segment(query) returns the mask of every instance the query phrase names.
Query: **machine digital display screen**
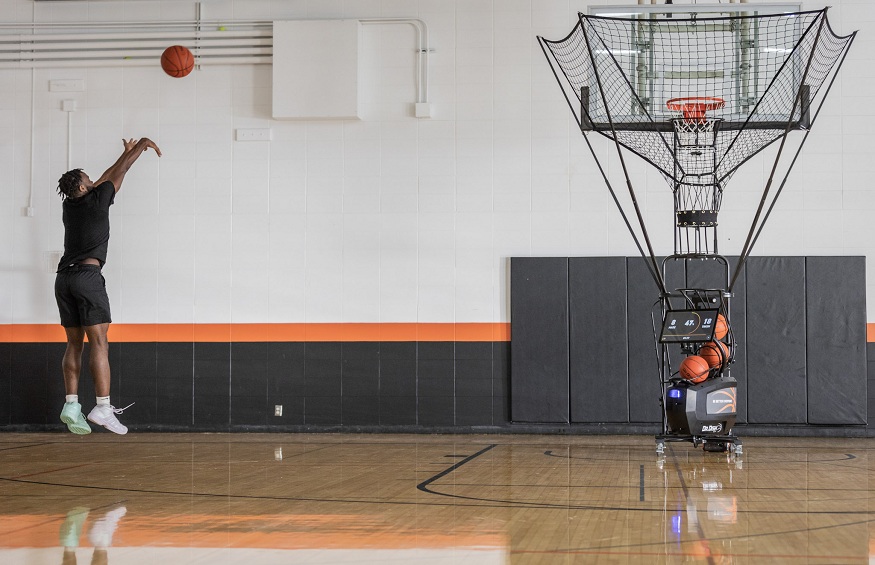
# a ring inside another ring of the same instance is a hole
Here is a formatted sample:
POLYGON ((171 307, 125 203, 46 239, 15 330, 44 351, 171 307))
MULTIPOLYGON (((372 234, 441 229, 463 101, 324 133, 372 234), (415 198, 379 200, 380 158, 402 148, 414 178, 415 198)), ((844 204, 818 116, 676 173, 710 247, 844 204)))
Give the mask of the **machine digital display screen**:
POLYGON ((713 340, 718 311, 717 309, 697 309, 693 310, 675 310, 666 312, 659 341, 663 343, 704 342, 713 340))

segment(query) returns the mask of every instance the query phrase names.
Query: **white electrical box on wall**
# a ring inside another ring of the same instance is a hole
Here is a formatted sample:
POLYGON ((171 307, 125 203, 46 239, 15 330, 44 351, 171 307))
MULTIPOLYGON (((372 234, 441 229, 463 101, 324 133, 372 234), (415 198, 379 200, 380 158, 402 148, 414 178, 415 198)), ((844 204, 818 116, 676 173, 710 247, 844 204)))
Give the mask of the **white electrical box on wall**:
POLYGON ((273 28, 273 117, 277 119, 360 119, 359 85, 360 68, 361 24, 356 20, 304 20, 300 21, 274 21, 273 28))

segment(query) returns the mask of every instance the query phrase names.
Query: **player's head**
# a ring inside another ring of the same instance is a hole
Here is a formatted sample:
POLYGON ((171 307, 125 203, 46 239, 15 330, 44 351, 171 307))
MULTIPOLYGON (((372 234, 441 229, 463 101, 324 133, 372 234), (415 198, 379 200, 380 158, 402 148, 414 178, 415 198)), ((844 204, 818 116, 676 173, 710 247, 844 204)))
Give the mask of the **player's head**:
POLYGON ((84 188, 86 193, 91 184, 91 181, 82 169, 77 168, 66 172, 60 177, 57 190, 62 199, 73 198, 77 197, 84 193, 81 191, 80 187, 84 188))

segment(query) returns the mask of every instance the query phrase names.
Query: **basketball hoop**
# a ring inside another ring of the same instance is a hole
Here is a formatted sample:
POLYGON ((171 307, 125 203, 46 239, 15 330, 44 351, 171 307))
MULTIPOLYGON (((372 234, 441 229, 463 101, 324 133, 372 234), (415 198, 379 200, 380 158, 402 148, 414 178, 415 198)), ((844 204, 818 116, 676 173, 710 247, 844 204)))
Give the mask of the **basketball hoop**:
MULTIPOLYGON (((672 119, 678 145, 682 147, 691 147, 695 148, 708 147, 713 147, 716 139, 716 133, 722 119, 718 118, 710 118, 706 116, 706 112, 724 107, 725 102, 722 98, 712 97, 688 97, 671 99, 666 102, 667 108, 674 111, 681 111, 684 117, 672 119)), ((695 152, 693 156, 700 156, 701 152, 695 152)))
POLYGON ((666 105, 668 109, 682 112, 684 120, 690 122, 694 121, 699 122, 705 121, 705 112, 723 108, 726 102, 721 98, 715 97, 685 97, 683 98, 674 98, 667 101, 666 105))

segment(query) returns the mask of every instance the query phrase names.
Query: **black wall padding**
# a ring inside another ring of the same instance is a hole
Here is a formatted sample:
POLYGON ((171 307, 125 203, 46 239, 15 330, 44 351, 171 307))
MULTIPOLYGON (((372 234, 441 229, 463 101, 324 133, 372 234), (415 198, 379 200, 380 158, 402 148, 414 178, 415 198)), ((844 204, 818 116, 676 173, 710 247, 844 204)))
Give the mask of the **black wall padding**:
POLYGON ((860 375, 865 375, 867 369, 866 346, 865 257, 808 257, 806 261, 807 327, 808 424, 867 424, 867 381, 860 375))
MULTIPOLYGON (((630 422, 637 423, 660 423, 662 419, 662 410, 660 406, 661 388, 660 381, 661 377, 655 341, 652 313, 654 305, 659 299, 659 291, 647 269, 647 265, 644 259, 639 257, 629 257, 627 261, 627 287, 628 291, 627 304, 629 387, 629 400, 630 422)), ((670 291, 684 286, 683 264, 678 262, 668 262, 665 285, 670 291)), ((657 305, 656 323, 661 324, 661 309, 657 305)), ((662 266, 662 258, 658 258, 658 264, 662 266)))
POLYGON ((570 383, 570 399, 571 421, 585 423, 629 423, 628 392, 627 325, 626 305, 627 289, 626 259, 622 257, 579 257, 569 259, 570 383))
MULTIPOLYGON (((747 358, 746 335, 746 280, 744 276, 740 276, 737 280, 730 299, 730 323, 735 344, 734 360, 729 370, 730 375, 738 381, 737 423, 742 424, 747 422, 747 358)), ((727 288, 726 274, 722 263, 712 259, 704 260, 696 260, 688 261, 686 270, 687 278, 687 287, 692 288, 727 288)), ((738 261, 738 257, 727 257, 730 277, 734 272, 738 261)))
POLYGON ((511 258, 511 312, 512 334, 511 361, 511 420, 517 422, 569 423, 569 354, 568 311, 568 258, 511 258))
POLYGON ((747 287, 748 422, 752 424, 803 424, 807 422, 805 264, 805 257, 749 257, 746 267, 747 287))

